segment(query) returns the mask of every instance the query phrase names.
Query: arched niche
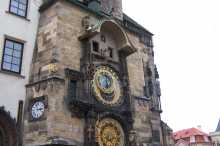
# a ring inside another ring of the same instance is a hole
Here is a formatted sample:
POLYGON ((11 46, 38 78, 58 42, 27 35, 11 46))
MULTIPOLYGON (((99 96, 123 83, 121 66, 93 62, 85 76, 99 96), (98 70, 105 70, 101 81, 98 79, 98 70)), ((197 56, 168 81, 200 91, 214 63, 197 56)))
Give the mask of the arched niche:
POLYGON ((87 30, 84 34, 79 37, 79 40, 83 40, 87 39, 91 41, 92 40, 100 44, 100 49, 107 48, 107 47, 108 46, 113 48, 120 52, 123 52, 124 56, 127 56, 135 52, 136 52, 136 50, 130 41, 126 33, 120 25, 113 20, 104 20, 97 22, 97 23, 88 29, 87 30), (108 45, 107 46, 105 46, 104 44, 108 45))

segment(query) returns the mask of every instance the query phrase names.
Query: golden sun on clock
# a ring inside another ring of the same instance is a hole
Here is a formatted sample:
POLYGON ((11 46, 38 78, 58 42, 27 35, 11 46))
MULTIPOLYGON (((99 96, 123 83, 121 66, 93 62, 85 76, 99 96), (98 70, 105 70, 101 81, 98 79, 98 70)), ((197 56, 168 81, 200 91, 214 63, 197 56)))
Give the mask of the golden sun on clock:
POLYGON ((96 139, 99 145, 100 146, 124 146, 125 137, 124 136, 124 132, 119 122, 113 119, 109 118, 106 118, 100 121, 97 121, 96 126, 96 139))

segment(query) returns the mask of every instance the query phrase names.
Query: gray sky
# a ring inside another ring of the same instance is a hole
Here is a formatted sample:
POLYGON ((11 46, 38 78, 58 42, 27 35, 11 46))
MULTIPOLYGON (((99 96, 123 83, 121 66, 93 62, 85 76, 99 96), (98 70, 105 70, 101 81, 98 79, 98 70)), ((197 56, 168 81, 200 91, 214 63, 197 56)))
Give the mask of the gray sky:
POLYGON ((175 131, 187 128, 196 127, 200 124, 205 132, 210 132, 215 130, 220 116, 220 68, 219 64, 220 60, 220 1, 218 0, 134 0, 123 0, 123 6, 124 12, 130 16, 154 34, 155 34, 154 39, 155 61, 157 65, 160 76, 162 95, 161 97, 163 110, 162 119, 170 125, 173 129, 175 131))

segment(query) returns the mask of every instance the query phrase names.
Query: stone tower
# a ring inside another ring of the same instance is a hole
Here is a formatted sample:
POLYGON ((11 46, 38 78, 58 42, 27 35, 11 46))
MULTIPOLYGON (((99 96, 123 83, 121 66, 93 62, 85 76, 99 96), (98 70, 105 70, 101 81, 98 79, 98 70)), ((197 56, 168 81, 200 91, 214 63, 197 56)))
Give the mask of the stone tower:
POLYGON ((67 146, 143 146, 155 144, 163 144, 163 135, 160 116, 161 111, 160 104, 160 95, 159 76, 154 61, 152 39, 152 34, 126 15, 122 13, 122 7, 121 0, 103 0, 99 3, 99 1, 88 1, 66 0, 49 0, 44 3, 40 9, 41 14, 36 45, 29 84, 26 86, 27 92, 25 103, 23 140, 24 146, 54 146, 54 145, 67 146), (97 3, 102 5, 99 10, 97 3))

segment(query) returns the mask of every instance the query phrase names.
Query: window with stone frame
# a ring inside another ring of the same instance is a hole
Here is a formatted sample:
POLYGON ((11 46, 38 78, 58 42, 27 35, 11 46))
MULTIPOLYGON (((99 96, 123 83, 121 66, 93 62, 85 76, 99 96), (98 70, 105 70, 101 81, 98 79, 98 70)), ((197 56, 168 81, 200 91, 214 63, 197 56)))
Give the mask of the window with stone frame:
POLYGON ((140 42, 144 44, 149 47, 152 47, 153 46, 152 41, 152 37, 149 35, 145 33, 142 33, 139 38, 140 42))
POLYGON ((150 97, 151 96, 153 96, 153 92, 154 88, 153 83, 151 79, 149 79, 147 83, 148 85, 148 89, 150 97))
POLYGON ((22 61, 23 51, 24 44, 23 43, 12 40, 6 38, 5 41, 3 53, 1 66, 1 70, 6 71, 12 72, 20 74, 21 72, 22 61))
POLYGON ((9 11, 9 12, 22 17, 27 17, 28 2, 28 0, 10 0, 9 11))
POLYGON ((69 87, 69 93, 71 97, 76 97, 77 95, 77 81, 75 80, 70 80, 69 87))

